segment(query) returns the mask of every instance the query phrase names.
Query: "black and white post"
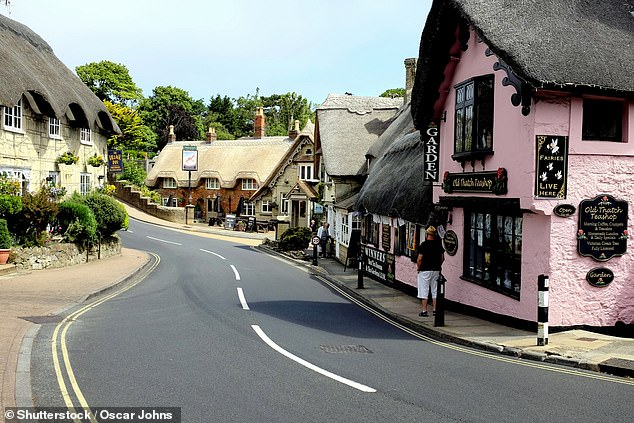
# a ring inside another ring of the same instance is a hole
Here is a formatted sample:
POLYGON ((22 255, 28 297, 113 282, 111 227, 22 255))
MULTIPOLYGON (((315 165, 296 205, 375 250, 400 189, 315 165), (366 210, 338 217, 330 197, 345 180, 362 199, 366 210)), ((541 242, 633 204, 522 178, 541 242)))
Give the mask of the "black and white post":
POLYGON ((549 285, 549 277, 546 275, 538 275, 538 305, 537 322, 538 326, 537 343, 538 346, 543 346, 548 344, 548 313, 549 301, 548 297, 549 285))

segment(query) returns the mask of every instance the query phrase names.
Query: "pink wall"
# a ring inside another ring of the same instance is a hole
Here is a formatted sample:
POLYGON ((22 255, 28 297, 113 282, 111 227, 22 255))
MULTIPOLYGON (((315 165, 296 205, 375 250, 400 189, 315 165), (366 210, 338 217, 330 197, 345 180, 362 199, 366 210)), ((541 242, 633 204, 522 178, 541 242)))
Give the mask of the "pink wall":
MULTIPOLYGON (((503 70, 493 72, 493 65, 497 60, 496 56, 485 57, 486 44, 478 43, 473 33, 468 48, 457 65, 451 86, 475 76, 487 74, 495 74, 494 155, 486 158, 485 163, 466 164, 464 171, 494 171, 499 167, 507 168, 508 175, 508 194, 497 198, 519 198, 521 208, 531 212, 523 214, 522 285, 519 301, 461 279, 464 236, 464 218, 462 209, 454 208, 452 224, 447 227, 455 231, 461 245, 455 257, 448 256, 442 270, 448 280, 446 290, 447 299, 502 314, 535 322, 537 313, 537 275, 544 274, 550 275, 550 324, 554 326, 587 325, 613 325, 618 321, 634 324, 634 256, 628 247, 628 254, 602 263, 577 254, 577 215, 564 219, 553 215, 553 207, 563 203, 579 205, 580 201, 605 193, 629 202, 629 227, 634 219, 634 197, 632 190, 634 179, 634 102, 629 102, 624 128, 626 143, 593 142, 581 141, 582 99, 539 92, 539 101, 533 100, 529 116, 522 116, 520 108, 511 105, 510 98, 516 89, 502 86, 501 81, 507 75, 503 70), (563 200, 543 200, 533 198, 535 172, 535 135, 569 135, 568 197, 563 200), (600 266, 609 267, 615 273, 615 281, 606 288, 594 288, 584 280, 589 269, 600 266)), ((463 171, 461 164, 450 159, 453 152, 455 90, 450 89, 445 106, 447 116, 446 123, 441 121, 441 174, 445 172, 458 173, 463 171)), ((437 184, 434 189, 434 203, 441 197, 450 196, 437 184)), ((492 194, 459 194, 454 195, 491 197, 492 194)))

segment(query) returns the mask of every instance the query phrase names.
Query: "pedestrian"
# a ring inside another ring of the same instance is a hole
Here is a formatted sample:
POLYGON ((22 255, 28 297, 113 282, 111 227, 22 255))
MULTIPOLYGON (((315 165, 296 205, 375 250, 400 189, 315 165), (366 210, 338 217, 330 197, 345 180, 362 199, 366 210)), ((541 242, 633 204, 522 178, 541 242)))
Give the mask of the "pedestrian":
POLYGON ((320 256, 324 258, 326 257, 326 247, 330 236, 329 231, 329 224, 326 222, 324 222, 317 232, 317 236, 319 237, 320 241, 320 256))
POLYGON ((311 234, 315 235, 317 231, 317 224, 315 220, 316 219, 311 219, 310 226, 311 234))
POLYGON ((430 226, 426 229, 425 236, 425 241, 420 244, 417 250, 418 254, 417 263, 418 277, 417 275, 418 289, 418 299, 420 297, 423 311, 418 314, 422 317, 428 317, 428 299, 430 288, 432 297, 433 309, 433 313, 435 316, 436 309, 437 281, 440 274, 442 264, 444 261, 444 249, 441 244, 440 240, 436 235, 436 227, 430 226))

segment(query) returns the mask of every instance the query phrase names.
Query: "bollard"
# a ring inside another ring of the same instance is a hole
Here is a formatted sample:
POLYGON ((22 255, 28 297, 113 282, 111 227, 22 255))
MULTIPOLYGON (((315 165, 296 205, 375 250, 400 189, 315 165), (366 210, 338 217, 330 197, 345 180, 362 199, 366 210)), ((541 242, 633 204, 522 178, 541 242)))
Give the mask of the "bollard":
POLYGON ((313 259, 312 264, 315 266, 319 265, 318 264, 317 258, 318 254, 318 246, 313 243, 313 259))
POLYGON ((445 322, 445 299, 445 286, 446 278, 440 272, 437 282, 436 308, 436 310, 434 321, 434 326, 439 327, 444 326, 445 322))
POLYGON ((364 289, 363 272, 363 266, 362 268, 363 262, 363 257, 364 256, 360 255, 357 257, 358 265, 358 282, 357 289, 364 289))
POLYGON ((549 279, 547 275, 538 275, 538 305, 537 322, 538 326, 537 343, 538 346, 543 346, 548 344, 548 312, 549 302, 548 298, 549 284, 549 279))

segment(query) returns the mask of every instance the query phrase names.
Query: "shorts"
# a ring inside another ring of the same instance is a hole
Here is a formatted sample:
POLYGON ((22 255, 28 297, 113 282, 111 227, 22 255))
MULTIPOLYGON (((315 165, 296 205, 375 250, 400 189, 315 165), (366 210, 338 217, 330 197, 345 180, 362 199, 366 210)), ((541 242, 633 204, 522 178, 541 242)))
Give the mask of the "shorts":
POLYGON ((418 288, 418 298, 421 299, 428 298, 430 287, 432 299, 435 299, 437 295, 437 281, 441 271, 420 271, 417 276, 418 288))

